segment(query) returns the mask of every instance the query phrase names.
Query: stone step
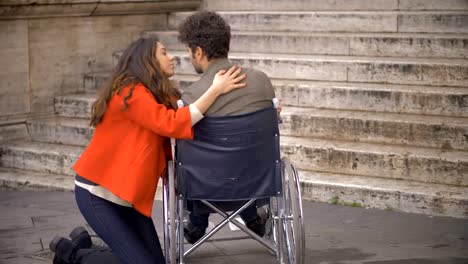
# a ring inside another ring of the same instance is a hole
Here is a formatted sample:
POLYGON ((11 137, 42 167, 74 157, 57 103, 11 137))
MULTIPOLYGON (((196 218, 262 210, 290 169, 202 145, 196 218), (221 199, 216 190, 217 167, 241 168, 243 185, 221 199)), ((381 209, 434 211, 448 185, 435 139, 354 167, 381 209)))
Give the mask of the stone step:
MULTIPOLYGON (((74 191, 75 186, 74 181, 74 176, 68 175, 45 173, 37 172, 26 170, 21 170, 9 168, 0 167, 0 185, 4 188, 19 190, 27 190, 31 189, 38 190, 47 190, 74 191)), ((157 188, 155 200, 162 200, 162 183, 161 181, 157 188)))
POLYGON ((292 159, 299 169, 334 173, 369 176, 375 176, 383 178, 398 179, 409 181, 416 181, 428 183, 445 184, 464 186, 468 186, 468 151, 446 151, 435 149, 415 147, 407 147, 385 145, 381 144, 348 142, 343 141, 283 136, 281 139, 282 153, 292 159))
MULTIPOLYGON (((282 136, 282 151, 297 163, 300 169, 350 174, 366 175, 370 176, 377 175, 381 177, 393 178, 433 183, 460 185, 468 186, 468 152, 464 151, 446 150, 405 146, 394 146, 379 144, 310 138, 282 136)), ((62 147, 80 152, 83 147, 32 142, 28 145, 20 142, 19 146, 7 144, 3 150, 1 166, 8 167, 5 163, 15 165, 19 169, 27 169, 14 164, 33 164, 41 163, 43 158, 47 164, 51 162, 52 166, 44 166, 46 172, 59 173, 56 167, 65 162, 69 165, 80 153, 63 157, 62 147), (43 144, 46 148, 39 147, 35 144, 43 144), (47 148, 53 146, 51 150, 47 148)), ((61 123, 60 121, 52 120, 49 127, 44 121, 43 131, 50 129, 51 133, 36 133, 31 131, 33 140, 41 140, 45 142, 72 143, 81 146, 86 146, 91 128, 74 127, 80 125, 85 126, 85 120, 77 120, 65 121, 54 129, 54 123, 61 123)))
POLYGON ((0 144, 11 141, 17 140, 28 139, 29 137, 28 130, 27 132, 27 127, 23 120, 19 121, 21 122, 15 123, 8 123, 4 124, 0 123, 0 144))
POLYGON ((90 119, 85 119, 62 117, 52 117, 54 118, 39 119, 28 121, 28 128, 31 140, 42 142, 78 146, 87 146, 94 132, 94 128, 89 125, 90 119))
MULTIPOLYGON (((468 88, 461 88, 381 84, 309 81, 303 81, 279 79, 271 79, 277 96, 282 99, 283 105, 290 106, 351 110, 403 113, 445 116, 455 116, 468 117, 468 88)), ((83 94, 72 94, 55 97, 55 112, 60 116, 70 117, 89 118, 92 104, 96 98, 96 94, 87 93, 83 94)), ((181 90, 185 89, 200 77, 193 75, 178 75, 174 77, 181 90)), ((100 77, 95 77, 96 82, 100 81, 100 77)))
MULTIPOLYGON (((468 35, 458 34, 418 34, 396 33, 329 33, 295 32, 253 31, 246 31, 242 32, 232 32, 230 51, 235 52, 258 53, 277 53, 300 54, 333 55, 372 56, 439 58, 468 58, 468 35)), ((178 41, 176 31, 150 31, 143 34, 145 36, 158 36, 169 51, 186 51, 185 46, 178 41)))
MULTIPOLYGON (((468 87, 468 60, 458 59, 424 59, 420 58, 370 57, 346 56, 306 55, 278 54, 259 54, 231 53, 229 57, 233 62, 244 67, 252 67, 264 71, 268 76, 281 79, 360 82, 369 83, 382 83, 439 86, 455 86, 468 87)), ((177 65, 177 73, 182 74, 196 74, 186 52, 173 52, 177 65)), ((116 52, 115 56, 120 56, 116 52)))
POLYGON ((66 175, 46 173, 37 172, 24 170, 20 170, 8 168, 4 168, 0 167, 0 184, 4 187, 11 188, 16 190, 33 189, 47 190, 74 191, 74 177, 70 175, 66 175))
POLYGON ((468 118, 462 118, 396 114, 355 111, 319 109, 313 108, 284 107, 282 112, 283 122, 281 131, 282 135, 302 137, 325 138, 323 139, 357 142, 382 143, 381 144, 427 147, 437 148, 447 150, 455 149, 468 151, 468 118))
MULTIPOLYGON (((232 11, 218 13, 225 18, 234 31, 289 31, 326 32, 401 32, 426 33, 468 33, 468 12, 462 11, 367 11, 346 11, 292 12, 264 11, 232 11)), ((168 23, 168 29, 177 30, 179 24, 194 12, 178 12, 169 14, 168 23)))
MULTIPOLYGON (((108 80, 111 76, 112 75, 108 72, 100 72, 96 73, 93 73, 85 74, 83 78, 83 82, 84 92, 96 94, 98 90, 99 90, 106 80, 108 80)), ((112 60, 113 66, 117 65, 116 57, 113 53, 112 60)), ((122 50, 117 53, 122 54, 122 50)))
MULTIPOLYGON (((405 145, 440 148, 448 150, 453 149, 468 150, 468 141, 466 137, 468 133, 468 118, 445 117, 402 114, 381 113, 357 111, 333 110, 310 108, 289 107, 285 106, 282 114, 284 121, 281 132, 285 135, 334 139, 349 141, 382 143, 396 145, 405 145)), ((38 141, 74 145, 87 145, 94 131, 89 125, 89 119, 51 118, 34 120, 28 123, 31 138, 38 141)), ((67 113, 80 113, 80 117, 84 116, 89 117, 90 113, 85 103, 89 101, 89 95, 85 95, 81 98, 75 95, 68 97, 64 96, 68 102, 78 102, 70 105, 62 116, 74 116, 67 113)))
MULTIPOLYGON (((60 96, 56 96, 54 100, 54 109, 56 114, 60 116, 67 117, 89 118, 91 113, 91 108, 94 101, 96 100, 97 96, 96 94, 86 93, 81 94, 72 94, 60 96)), ((97 79, 96 82, 100 82, 97 79)))
MULTIPOLYGON (((388 112, 433 115, 460 116, 468 117, 468 88, 437 87, 431 86, 398 85, 386 84, 358 83, 331 82, 311 81, 277 79, 272 79, 272 83, 275 89, 276 96, 282 99, 283 105, 288 106, 367 111, 372 112, 388 112)), ((199 77, 194 75, 176 75, 175 79, 182 90, 187 88, 190 84, 199 79, 199 77)))
POLYGON ((410 181, 351 175, 326 173, 307 171, 299 171, 301 185, 303 196, 303 200, 326 202, 345 205, 359 206, 423 214, 464 218, 468 218, 468 187, 462 187, 437 184, 432 184, 410 181))
POLYGON ((442 1, 434 0, 398 0, 400 10, 464 10, 468 10, 468 2, 465 0, 446 0, 442 1))
POLYGON ((53 144, 30 141, 18 141, 0 145, 0 167, 11 168, 38 172, 42 172, 54 174, 69 175, 73 176, 74 174, 72 167, 78 158, 84 150, 84 147, 65 145, 53 144))
POLYGON ((458 10, 468 10, 468 3, 464 0, 446 0, 442 1, 414 0, 316 0, 312 1, 308 0, 294 0, 282 1, 260 0, 253 1, 251 0, 224 1, 214 0, 204 0, 201 8, 204 10, 229 11, 253 11, 257 10, 268 11, 326 11, 330 10, 343 11, 348 11, 352 10, 359 11, 364 10, 368 11, 373 10, 458 10))
MULTIPOLYGON (((343 205, 382 209, 424 214, 464 218, 468 217, 468 192, 467 187, 462 187, 406 181, 351 175, 324 173, 298 170, 301 184, 302 196, 303 201, 316 201, 343 205)), ((74 191, 74 180, 73 176, 37 172, 7 168, 0 168, 0 183, 3 188, 55 190, 74 191)), ((161 199, 161 184, 159 184, 156 199, 161 199)))

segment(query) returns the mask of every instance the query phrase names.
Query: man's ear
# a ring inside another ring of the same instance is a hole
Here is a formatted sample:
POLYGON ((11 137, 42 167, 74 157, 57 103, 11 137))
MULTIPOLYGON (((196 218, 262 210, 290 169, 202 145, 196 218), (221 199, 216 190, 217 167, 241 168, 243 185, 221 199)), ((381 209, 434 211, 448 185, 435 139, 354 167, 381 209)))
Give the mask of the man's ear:
POLYGON ((195 58, 197 58, 197 60, 201 60, 204 54, 203 50, 199 47, 197 46, 195 50, 195 58))

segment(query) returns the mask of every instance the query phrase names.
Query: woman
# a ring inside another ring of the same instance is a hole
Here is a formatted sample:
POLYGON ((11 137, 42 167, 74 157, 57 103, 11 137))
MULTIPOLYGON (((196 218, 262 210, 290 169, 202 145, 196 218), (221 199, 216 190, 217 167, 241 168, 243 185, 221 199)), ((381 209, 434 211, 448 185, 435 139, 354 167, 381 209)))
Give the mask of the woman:
MULTIPOLYGON (((91 142, 73 168, 77 174, 75 181, 75 195, 78 206, 86 221, 111 249, 121 263, 165 263, 158 237, 151 216, 152 207, 157 184, 160 176, 165 169, 169 146, 169 137, 181 139, 191 139, 193 135, 192 126, 202 118, 204 113, 218 96, 237 88, 246 87, 245 83, 240 83, 246 76, 239 76, 242 69, 233 67, 226 71, 218 72, 211 87, 192 105, 176 110, 176 101, 180 96, 180 92, 173 87, 169 79, 174 73, 174 58, 168 54, 164 46, 155 38, 141 38, 129 46, 120 58, 114 75, 93 105, 91 122, 96 128, 91 142)), ((64 238, 57 237, 52 241, 50 246, 62 260, 71 263, 78 260, 76 252, 79 247, 74 243, 64 238)))

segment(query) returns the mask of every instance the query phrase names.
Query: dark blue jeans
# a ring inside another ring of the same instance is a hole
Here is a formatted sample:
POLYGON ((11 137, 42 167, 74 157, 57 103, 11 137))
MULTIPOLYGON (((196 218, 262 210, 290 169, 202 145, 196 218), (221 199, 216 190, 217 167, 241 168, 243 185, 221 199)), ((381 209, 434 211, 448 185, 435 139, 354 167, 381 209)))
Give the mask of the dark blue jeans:
POLYGON ((124 264, 163 264, 165 262, 158 236, 152 220, 136 211, 134 208, 121 206, 96 196, 90 193, 85 189, 75 186, 75 196, 78 207, 87 222, 96 233, 111 249, 113 254, 124 264))

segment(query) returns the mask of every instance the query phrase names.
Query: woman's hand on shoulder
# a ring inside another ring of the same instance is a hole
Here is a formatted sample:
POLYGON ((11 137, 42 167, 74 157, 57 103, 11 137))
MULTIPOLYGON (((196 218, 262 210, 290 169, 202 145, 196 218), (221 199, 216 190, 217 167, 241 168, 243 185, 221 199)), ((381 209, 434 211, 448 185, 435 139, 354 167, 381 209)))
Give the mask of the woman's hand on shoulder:
POLYGON ((242 82, 247 76, 246 74, 240 75, 243 69, 235 65, 233 65, 230 69, 226 70, 221 70, 216 74, 212 84, 213 88, 217 90, 220 94, 224 94, 229 92, 235 89, 246 87, 248 85, 244 82, 242 82))
POLYGON ((198 100, 193 103, 198 109, 202 114, 206 112, 216 99, 220 95, 227 93, 235 89, 246 87, 246 83, 242 83, 240 82, 246 78, 246 74, 240 75, 242 69, 236 66, 232 66, 230 69, 226 70, 219 71, 216 75, 211 86, 198 100))

